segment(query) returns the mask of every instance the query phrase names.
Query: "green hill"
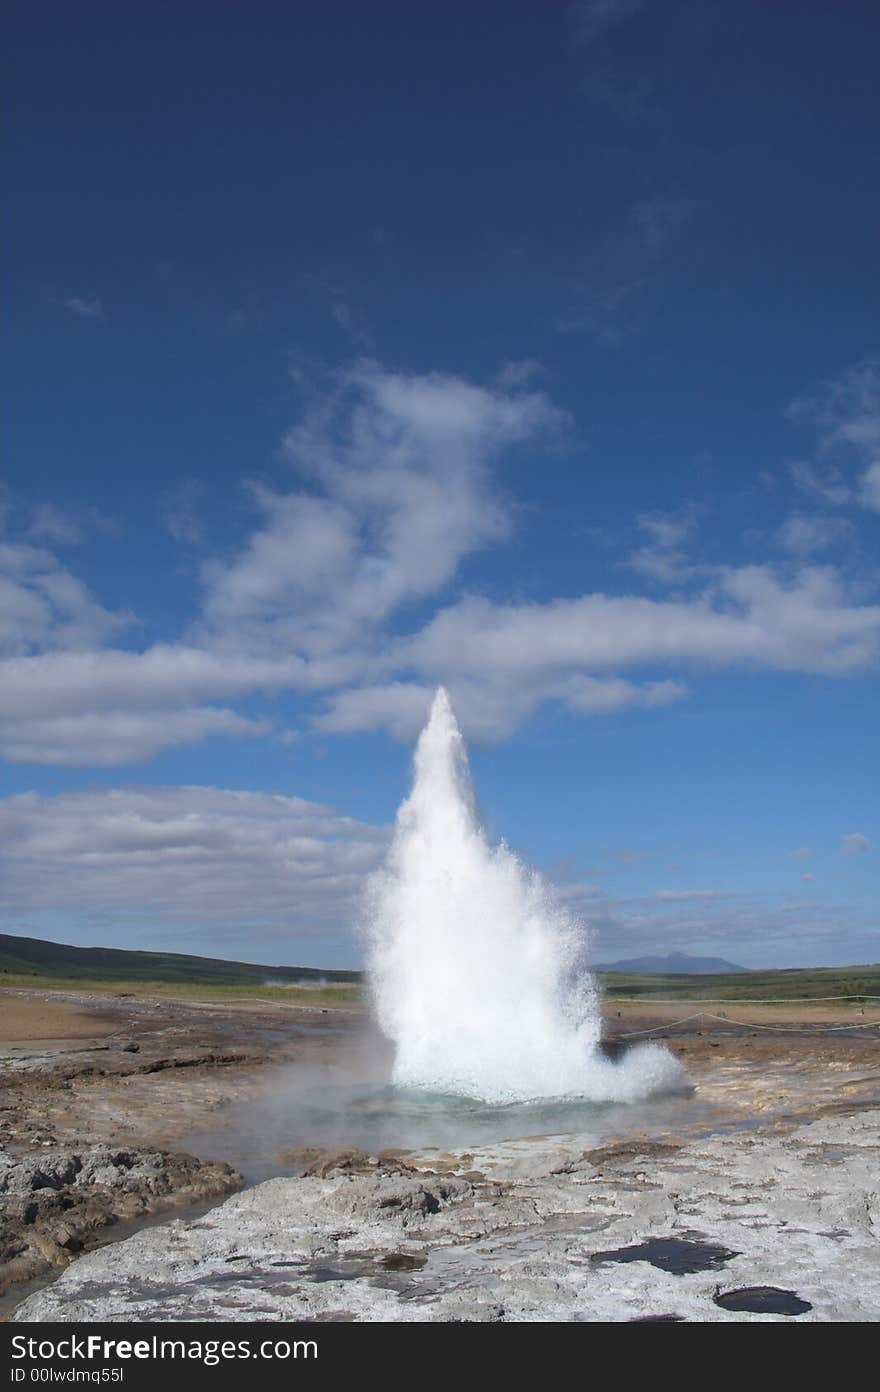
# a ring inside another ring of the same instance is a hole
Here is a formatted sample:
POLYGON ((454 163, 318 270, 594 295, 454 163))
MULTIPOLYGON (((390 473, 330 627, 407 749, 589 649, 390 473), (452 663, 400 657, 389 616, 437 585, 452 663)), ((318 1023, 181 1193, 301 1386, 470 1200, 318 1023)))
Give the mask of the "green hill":
POLYGON ((92 947, 84 948, 0 933, 0 985, 4 975, 33 977, 36 985, 40 979, 103 982, 153 982, 237 986, 261 986, 269 982, 285 985, 299 985, 323 982, 354 984, 360 982, 362 974, 356 971, 315 969, 306 967, 268 966, 179 954, 92 947))

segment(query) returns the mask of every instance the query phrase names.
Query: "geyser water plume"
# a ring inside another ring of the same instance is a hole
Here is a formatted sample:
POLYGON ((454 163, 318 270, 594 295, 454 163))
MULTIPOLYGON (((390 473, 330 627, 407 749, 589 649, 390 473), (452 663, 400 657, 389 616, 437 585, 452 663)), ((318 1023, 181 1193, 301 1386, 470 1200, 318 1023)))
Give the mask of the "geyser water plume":
POLYGON ((585 964, 585 930, 535 871, 528 869, 504 844, 490 847, 477 814, 464 743, 445 690, 440 687, 415 752, 413 790, 398 812, 392 846, 385 867, 370 878, 367 893, 368 968, 378 1025, 396 1048, 391 1082, 400 1086, 476 1098, 495 1104, 559 1097, 636 1101, 682 1082, 681 1066, 663 1047, 643 1043, 614 1064, 599 1052, 601 1021, 596 985, 585 964))

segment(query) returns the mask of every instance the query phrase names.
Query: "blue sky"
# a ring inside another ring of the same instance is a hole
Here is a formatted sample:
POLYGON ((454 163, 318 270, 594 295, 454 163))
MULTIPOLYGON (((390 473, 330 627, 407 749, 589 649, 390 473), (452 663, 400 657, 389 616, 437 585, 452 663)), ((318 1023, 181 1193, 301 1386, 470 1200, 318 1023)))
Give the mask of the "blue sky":
POLYGON ((486 825, 548 874, 593 929, 597 960, 682 949, 759 967, 878 960, 877 665, 880 652, 880 336, 877 257, 880 27, 873 5, 581 1, 572 5, 347 3, 135 4, 13 5, 7 246, 6 431, 0 557, 0 925, 54 939, 324 965, 357 964, 357 895, 382 855, 431 690, 446 682, 466 734, 486 825))

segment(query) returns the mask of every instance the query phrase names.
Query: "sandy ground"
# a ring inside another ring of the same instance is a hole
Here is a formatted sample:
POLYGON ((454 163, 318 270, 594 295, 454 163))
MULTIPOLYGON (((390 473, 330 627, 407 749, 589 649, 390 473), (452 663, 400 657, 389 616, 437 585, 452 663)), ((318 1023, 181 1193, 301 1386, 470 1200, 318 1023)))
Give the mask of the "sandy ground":
POLYGON ((0 990, 0 1145, 15 1150, 25 1146, 95 1142, 168 1146, 209 1118, 225 1103, 258 1090, 265 1065, 319 1050, 348 1026, 350 1013, 259 1002, 176 1001, 144 994, 119 996, 74 991, 0 990))
POLYGON ((5 992, 0 999, 0 1049, 5 1049, 25 1041, 52 1045, 74 1040, 103 1038, 113 1033, 117 1026, 117 1021, 112 1012, 98 1012, 86 1010, 70 1003, 49 998, 18 995, 5 992))

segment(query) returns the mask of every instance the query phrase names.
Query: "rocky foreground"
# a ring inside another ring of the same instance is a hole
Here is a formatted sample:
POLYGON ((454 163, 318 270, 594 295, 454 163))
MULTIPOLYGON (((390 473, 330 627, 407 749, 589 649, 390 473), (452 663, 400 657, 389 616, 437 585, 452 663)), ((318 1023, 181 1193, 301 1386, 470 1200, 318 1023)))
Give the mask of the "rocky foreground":
POLYGON ((187 1206, 203 1199, 227 1194, 241 1184, 241 1177, 225 1163, 205 1163, 190 1155, 98 1145, 80 1150, 50 1149, 18 1157, 0 1153, 0 1289, 44 1275, 53 1268, 66 1266, 76 1255, 102 1239, 105 1230, 116 1222, 136 1219, 172 1207, 187 1206))
POLYGON ((465 1154, 370 1158, 357 1153, 306 1156, 299 1178, 275 1179, 236 1195, 196 1221, 175 1220, 81 1257, 50 1286, 25 1299, 12 1318, 21 1321, 61 1320, 518 1321, 745 1320, 876 1321, 880 1310, 880 1109, 868 1108, 799 1125, 787 1132, 731 1133, 674 1145, 646 1142, 582 1151, 572 1137, 512 1142, 465 1154))
POLYGON ((261 1071, 269 1060, 282 1058, 291 1041, 302 1045, 302 1012, 203 1006, 192 1003, 33 990, 0 991, 0 1292, 48 1274, 112 1236, 112 1226, 226 1195, 242 1183, 233 1166, 180 1152, 179 1137, 240 1096, 258 1092, 261 1071))

